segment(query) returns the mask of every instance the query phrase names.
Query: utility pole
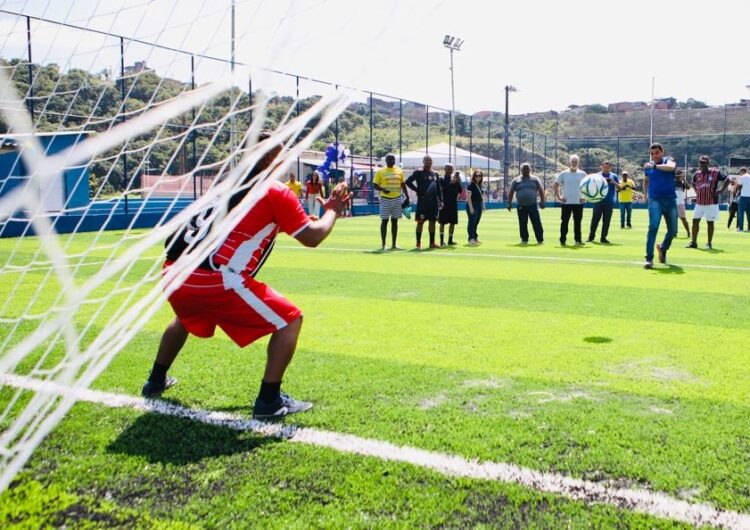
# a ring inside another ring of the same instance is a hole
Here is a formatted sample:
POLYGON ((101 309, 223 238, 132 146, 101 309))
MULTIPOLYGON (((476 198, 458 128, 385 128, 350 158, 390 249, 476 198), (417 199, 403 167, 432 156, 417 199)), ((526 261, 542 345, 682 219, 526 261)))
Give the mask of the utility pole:
POLYGON ((503 175, 503 202, 507 202, 510 154, 510 132, 509 109, 509 93, 517 91, 516 87, 509 85, 504 86, 505 94, 505 111, 504 134, 504 157, 503 164, 504 168, 503 175))

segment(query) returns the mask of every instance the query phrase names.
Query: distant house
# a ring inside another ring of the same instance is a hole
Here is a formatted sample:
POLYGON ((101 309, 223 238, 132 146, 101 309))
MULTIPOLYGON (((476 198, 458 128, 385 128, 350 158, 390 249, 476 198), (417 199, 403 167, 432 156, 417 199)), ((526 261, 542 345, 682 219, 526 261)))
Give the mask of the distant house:
POLYGON ((146 61, 136 61, 133 65, 124 67, 124 71, 125 75, 131 75, 153 70, 147 67, 146 61))
POLYGON ((487 111, 480 111, 473 114, 474 117, 482 119, 490 119, 494 117, 502 115, 501 114, 501 113, 493 111, 485 110, 487 111))
POLYGON ((624 112, 636 110, 639 110, 650 107, 648 103, 640 101, 634 102, 622 102, 612 103, 608 105, 608 112, 624 112))
POLYGON ((669 97, 667 98, 661 98, 654 100, 654 109, 664 110, 668 110, 677 108, 677 102, 676 98, 669 97))
POLYGON ((739 99, 741 100, 737 103, 730 103, 725 105, 725 107, 732 108, 746 108, 750 107, 750 100, 746 99, 739 99))

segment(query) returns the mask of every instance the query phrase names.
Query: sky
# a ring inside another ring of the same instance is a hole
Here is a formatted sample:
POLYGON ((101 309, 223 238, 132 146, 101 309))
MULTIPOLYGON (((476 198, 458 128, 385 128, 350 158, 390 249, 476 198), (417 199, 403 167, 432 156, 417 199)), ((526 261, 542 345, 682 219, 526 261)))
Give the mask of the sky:
MULTIPOLYGON (((568 105, 651 100, 653 79, 654 97, 694 98, 715 106, 750 98, 750 62, 747 57, 750 28, 750 2, 711 1, 633 0, 623 3, 570 0, 563 2, 535 0, 500 2, 473 0, 377 0, 235 0, 235 58, 256 68, 269 68, 449 109, 451 105, 450 54, 441 44, 446 33, 465 39, 461 50, 454 53, 455 110, 466 113, 488 110, 504 110, 504 85, 513 85, 519 90, 510 97, 510 114, 566 109, 568 105)), ((0 10, 20 13, 158 43, 199 54, 229 59, 231 55, 231 0, 0 0, 0 10)), ((119 68, 119 39, 75 31, 44 22, 33 22, 32 59, 95 70, 119 68)), ((126 65, 143 58, 162 75, 187 80, 189 76, 189 56, 126 42, 126 65)), ((26 19, 0 12, 0 55, 6 57, 26 56, 26 19)), ((262 85, 272 92, 294 94, 293 79, 253 74, 254 86, 262 85)), ((201 83, 229 73, 225 64, 199 58, 195 81, 201 83)), ((300 89, 303 95, 321 92, 322 86, 304 80, 300 89)))

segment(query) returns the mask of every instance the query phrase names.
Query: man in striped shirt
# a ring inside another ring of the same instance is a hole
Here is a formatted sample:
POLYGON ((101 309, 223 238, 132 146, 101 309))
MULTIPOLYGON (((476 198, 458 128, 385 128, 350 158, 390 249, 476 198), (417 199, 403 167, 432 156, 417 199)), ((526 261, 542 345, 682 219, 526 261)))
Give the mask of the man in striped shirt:
MULTIPOLYGON (((273 289, 254 278, 271 253, 278 232, 285 232, 307 247, 316 247, 329 235, 348 200, 347 184, 339 184, 327 201, 319 200, 324 212, 318 220, 307 216, 294 192, 276 180, 257 184, 266 187, 261 197, 242 217, 212 253, 173 291, 168 300, 176 316, 163 333, 151 373, 141 392, 145 398, 155 397, 177 382, 167 372, 190 334, 203 338, 212 337, 219 326, 238 346, 244 347, 269 334, 266 365, 259 393, 253 408, 253 417, 257 419, 279 418, 294 413, 309 410, 313 404, 296 400, 281 392, 282 377, 293 356, 302 324, 302 311, 273 289)), ((196 231, 187 230, 176 233, 167 244, 167 260, 164 265, 166 273, 181 256, 190 252, 190 246, 185 247, 184 242, 196 237, 196 231), (185 250, 174 252, 179 246, 185 250)), ((281 150, 280 146, 275 148, 250 172, 250 176, 257 174, 271 166, 281 150)), ((247 189, 234 193, 228 200, 229 209, 240 206, 247 189)), ((248 176, 242 184, 251 183, 248 176)))
POLYGON ((701 219, 705 216, 707 223, 707 249, 712 249, 712 242, 714 231, 714 222, 719 216, 719 194, 726 190, 731 181, 717 169, 709 167, 709 157, 704 155, 699 158, 700 169, 693 176, 692 186, 696 193, 696 205, 693 213, 692 230, 692 239, 686 248, 698 248, 697 241, 701 219), (718 189, 719 182, 723 183, 720 189, 718 189))

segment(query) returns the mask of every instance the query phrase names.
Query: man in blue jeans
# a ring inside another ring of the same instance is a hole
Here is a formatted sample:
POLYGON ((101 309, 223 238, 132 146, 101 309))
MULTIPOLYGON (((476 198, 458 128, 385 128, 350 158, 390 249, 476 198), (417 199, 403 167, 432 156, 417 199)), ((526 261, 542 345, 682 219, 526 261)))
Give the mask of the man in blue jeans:
POLYGON ((650 161, 644 164, 645 179, 643 184, 644 200, 648 206, 649 222, 644 269, 653 269, 654 247, 662 215, 665 219, 667 231, 661 244, 656 246, 659 262, 663 264, 666 263, 666 255, 677 232, 677 211, 675 187, 675 170, 676 164, 674 160, 664 155, 663 145, 654 142, 650 147, 650 161))

